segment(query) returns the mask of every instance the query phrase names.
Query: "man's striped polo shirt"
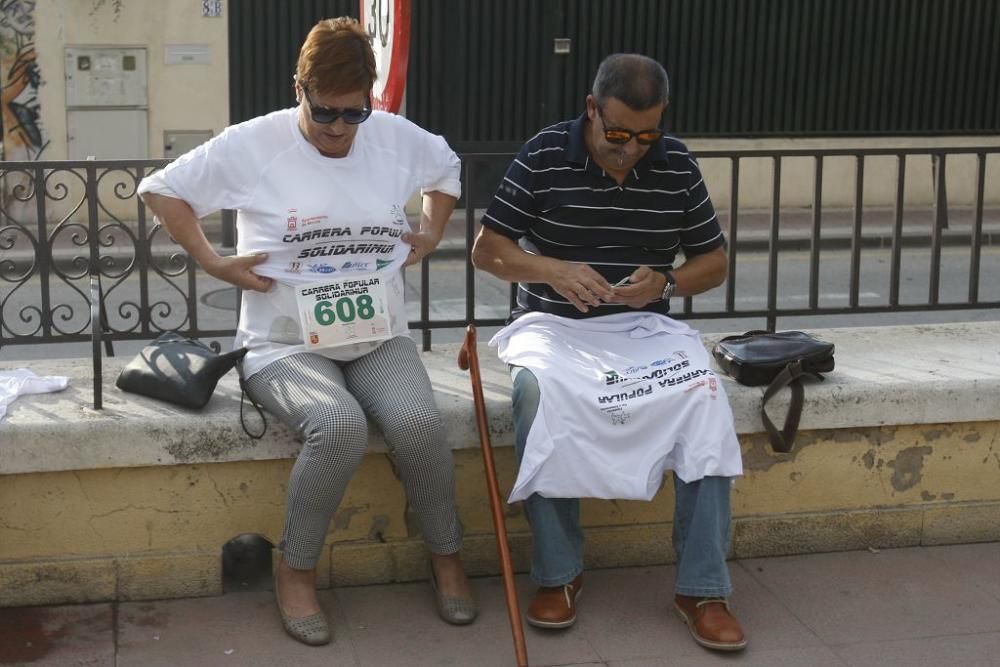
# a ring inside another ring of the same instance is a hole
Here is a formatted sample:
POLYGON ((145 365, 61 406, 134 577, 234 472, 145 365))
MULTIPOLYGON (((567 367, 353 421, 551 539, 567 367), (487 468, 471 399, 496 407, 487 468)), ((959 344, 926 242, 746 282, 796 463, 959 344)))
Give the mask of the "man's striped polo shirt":
MULTIPOLYGON (((525 144, 509 168, 482 220, 482 225, 517 242, 527 252, 590 265, 613 284, 633 272, 640 264, 662 271, 672 268, 678 249, 688 258, 723 246, 724 238, 697 164, 680 141, 668 135, 650 147, 621 186, 589 157, 584 140, 586 114, 544 129, 525 144)), ((603 304, 583 314, 549 285, 538 283, 518 284, 517 306, 511 318, 532 310, 577 318, 633 311, 622 304, 603 304)), ((666 313, 670 304, 657 299, 642 310, 666 313)))

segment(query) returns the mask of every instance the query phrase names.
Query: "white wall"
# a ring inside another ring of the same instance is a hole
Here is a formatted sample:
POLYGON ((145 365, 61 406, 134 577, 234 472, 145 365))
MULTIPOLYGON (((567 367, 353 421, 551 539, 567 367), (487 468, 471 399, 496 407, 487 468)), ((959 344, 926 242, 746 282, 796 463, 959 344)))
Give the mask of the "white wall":
MULTIPOLYGON (((147 73, 147 155, 151 158, 164 157, 164 130, 207 130, 216 136, 228 123, 228 29, 226 17, 208 18, 201 16, 201 3, 193 0, 122 0, 120 13, 115 13, 113 0, 100 4, 95 0, 37 0, 34 10, 37 61, 43 82, 38 91, 42 127, 49 143, 37 158, 46 161, 68 159, 68 149, 65 50, 67 46, 142 47, 146 49, 147 73), (209 64, 165 65, 165 46, 203 43, 208 46, 209 64)), ((108 211, 100 213, 103 220, 113 216, 124 222, 136 219, 136 201, 130 198, 136 184, 122 172, 110 172, 100 183, 100 201, 108 211)), ((67 189, 65 197, 46 199, 47 219, 55 222, 67 216, 75 220, 86 219, 86 205, 71 213, 84 196, 80 180, 65 173, 54 172, 48 182, 50 192, 62 183, 67 189)), ((33 215, 34 203, 28 202, 32 211, 23 210, 22 215, 33 215)))
POLYGON ((40 69, 45 83, 40 92, 42 118, 51 142, 44 156, 47 160, 66 159, 67 147, 64 50, 66 46, 137 46, 147 48, 148 78, 148 153, 150 157, 163 157, 163 130, 211 130, 215 135, 228 124, 228 33, 226 16, 205 19, 201 15, 201 3, 191 0, 123 0, 120 14, 116 15, 110 0, 94 11, 95 0, 39 0, 36 9, 36 47, 40 69), (165 65, 164 53, 167 44, 208 44, 211 64, 165 65))

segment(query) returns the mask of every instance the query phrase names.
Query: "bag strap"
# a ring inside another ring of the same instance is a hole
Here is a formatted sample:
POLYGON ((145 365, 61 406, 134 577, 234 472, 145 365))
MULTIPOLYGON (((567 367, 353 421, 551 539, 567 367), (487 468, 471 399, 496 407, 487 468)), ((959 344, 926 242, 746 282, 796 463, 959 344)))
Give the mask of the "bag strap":
POLYGON ((768 434, 772 447, 776 452, 787 453, 791 452, 797 432, 800 421, 804 397, 804 390, 799 379, 803 374, 801 361, 797 360, 790 363, 778 374, 765 391, 761 405, 761 415, 763 424, 768 434), (783 427, 780 433, 765 411, 766 404, 787 385, 791 390, 791 399, 783 427))
POLYGON ((266 418, 261 406, 256 402, 246 389, 244 380, 240 376, 239 381, 241 389, 240 412, 240 422, 243 429, 246 434, 253 439, 260 439, 265 435, 268 426, 266 418), (244 408, 245 398, 249 398, 249 400, 259 415, 263 423, 263 430, 258 434, 251 433, 246 424, 244 413, 244 408))

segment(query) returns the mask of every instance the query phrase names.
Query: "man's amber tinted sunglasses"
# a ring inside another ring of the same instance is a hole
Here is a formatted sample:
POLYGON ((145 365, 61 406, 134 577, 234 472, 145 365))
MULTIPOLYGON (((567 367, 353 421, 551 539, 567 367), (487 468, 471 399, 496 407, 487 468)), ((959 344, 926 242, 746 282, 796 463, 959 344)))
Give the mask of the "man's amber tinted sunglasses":
POLYGON ((637 131, 633 131, 628 129, 615 127, 608 127, 605 122, 603 116, 603 111, 598 104, 597 109, 602 124, 605 140, 613 144, 623 145, 628 143, 634 137, 638 144, 647 146, 655 143, 661 139, 663 135, 663 131, 659 129, 650 129, 637 131))

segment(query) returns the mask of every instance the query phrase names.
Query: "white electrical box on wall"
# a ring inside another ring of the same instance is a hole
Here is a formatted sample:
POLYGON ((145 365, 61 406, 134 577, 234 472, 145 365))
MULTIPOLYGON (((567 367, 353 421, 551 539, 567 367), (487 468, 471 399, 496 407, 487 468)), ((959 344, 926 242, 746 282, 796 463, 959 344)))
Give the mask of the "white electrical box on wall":
POLYGON ((147 103, 147 74, 146 49, 140 48, 82 47, 67 47, 65 51, 66 71, 66 107, 145 107, 147 103))
POLYGON ((212 130, 168 130, 164 132, 164 158, 175 158, 186 153, 212 138, 213 134, 212 130))
POLYGON ((101 159, 123 159, 146 158, 149 154, 147 92, 147 58, 145 48, 131 47, 74 46, 65 48, 67 131, 69 159, 86 159, 91 156, 101 159))
POLYGON ((92 157, 102 160, 129 159, 144 159, 148 157, 148 135, 146 110, 142 109, 72 109, 67 111, 68 149, 68 157, 72 160, 82 160, 92 157))

